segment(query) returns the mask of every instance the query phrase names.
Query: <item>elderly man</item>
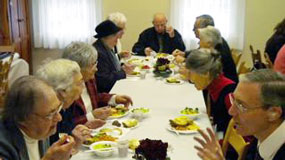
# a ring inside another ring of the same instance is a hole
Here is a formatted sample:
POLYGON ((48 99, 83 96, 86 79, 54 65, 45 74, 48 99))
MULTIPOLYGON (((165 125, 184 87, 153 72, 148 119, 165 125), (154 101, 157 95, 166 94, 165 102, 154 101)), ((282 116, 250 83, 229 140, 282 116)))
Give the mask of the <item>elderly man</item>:
MULTIPOLYGON (((235 122, 236 132, 243 136, 253 135, 259 141, 253 142, 253 149, 255 149, 255 156, 250 157, 247 159, 266 160, 283 160, 285 156, 285 133, 284 135, 285 127, 284 117, 285 109, 285 79, 282 75, 271 70, 258 70, 258 71, 247 74, 241 78, 239 83, 231 98, 232 106, 229 111, 229 114, 232 115, 235 122)), ((195 138, 203 147, 195 146, 198 151, 198 155, 205 160, 222 160, 224 159, 219 145, 216 140, 213 132, 209 129, 207 129, 210 136, 209 138, 203 131, 200 131, 205 140, 197 137, 195 138)))
POLYGON ((72 148, 74 147, 75 143, 74 139, 70 136, 64 136, 48 148, 43 141, 56 132, 57 123, 63 119, 59 113, 62 107, 62 103, 58 99, 56 94, 52 88, 44 82, 32 76, 25 76, 16 80, 12 86, 6 98, 5 108, 4 108, 0 122, 0 159, 5 160, 68 160, 70 157, 72 148))
POLYGON ((133 52, 139 54, 137 55, 150 56, 152 51, 158 52, 167 53, 171 54, 175 49, 180 49, 178 50, 184 51, 185 49, 184 43, 180 34, 174 29, 170 26, 167 26, 167 19, 164 13, 156 13, 153 18, 152 22, 154 27, 149 28, 145 30, 141 33, 139 37, 138 42, 136 42, 132 49, 133 52))
POLYGON ((75 62, 70 60, 62 59, 57 59, 41 66, 39 70, 37 71, 36 75, 43 80, 53 87, 56 92, 58 97, 63 103, 63 109, 60 113, 64 119, 57 125, 57 133, 50 138, 51 142, 55 142, 59 137, 60 133, 63 133, 75 136, 76 145, 75 149, 81 145, 84 140, 90 136, 90 132, 89 128, 96 128, 101 126, 105 124, 105 121, 98 119, 93 120, 88 122, 84 125, 75 125, 73 118, 73 108, 70 107, 73 102, 79 98, 82 92, 83 86, 83 81, 84 83, 83 77, 81 73, 79 65, 75 62))

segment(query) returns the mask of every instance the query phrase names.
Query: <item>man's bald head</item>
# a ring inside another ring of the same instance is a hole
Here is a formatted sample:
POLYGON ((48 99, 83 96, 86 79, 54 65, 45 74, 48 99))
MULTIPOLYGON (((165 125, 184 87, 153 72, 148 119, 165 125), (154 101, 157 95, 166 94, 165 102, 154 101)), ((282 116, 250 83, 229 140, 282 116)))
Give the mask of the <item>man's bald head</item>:
POLYGON ((156 13, 155 15, 154 13, 153 20, 153 24, 157 33, 161 34, 165 32, 167 21, 167 19, 164 13, 156 13))

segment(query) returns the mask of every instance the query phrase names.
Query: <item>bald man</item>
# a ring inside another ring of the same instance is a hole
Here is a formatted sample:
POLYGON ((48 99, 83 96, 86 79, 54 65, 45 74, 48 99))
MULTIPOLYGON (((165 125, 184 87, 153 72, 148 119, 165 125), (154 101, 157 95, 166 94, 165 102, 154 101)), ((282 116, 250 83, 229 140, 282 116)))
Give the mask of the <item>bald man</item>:
POLYGON ((153 18, 153 27, 147 29, 142 32, 139 37, 138 42, 136 42, 132 49, 132 51, 138 55, 149 56, 151 53, 153 51, 161 53, 166 53, 170 54, 176 49, 183 51, 185 50, 185 46, 182 39, 181 35, 174 29, 170 26, 167 26, 167 19, 164 13, 156 13, 153 18))

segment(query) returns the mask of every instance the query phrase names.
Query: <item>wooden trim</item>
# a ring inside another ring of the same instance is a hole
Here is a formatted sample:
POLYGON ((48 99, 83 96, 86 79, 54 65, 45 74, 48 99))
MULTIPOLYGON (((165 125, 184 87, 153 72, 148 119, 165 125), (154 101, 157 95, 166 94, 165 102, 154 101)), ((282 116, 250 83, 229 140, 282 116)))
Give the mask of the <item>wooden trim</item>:
POLYGON ((1 20, 0 27, 0 45, 7 45, 11 44, 10 28, 9 17, 9 11, 8 7, 9 3, 9 0, 1 0, 0 3, 0 22, 1 20))
POLYGON ((15 45, 11 45, 7 46, 0 46, 0 52, 14 52, 15 50, 15 45))

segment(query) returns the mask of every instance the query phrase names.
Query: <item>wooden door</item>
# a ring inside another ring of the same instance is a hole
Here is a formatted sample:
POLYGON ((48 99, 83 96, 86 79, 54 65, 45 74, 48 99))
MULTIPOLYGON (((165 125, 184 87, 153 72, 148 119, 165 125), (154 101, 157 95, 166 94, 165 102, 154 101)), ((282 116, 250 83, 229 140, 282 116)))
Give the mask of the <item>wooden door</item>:
POLYGON ((11 43, 10 33, 9 16, 9 10, 8 6, 9 6, 8 0, 1 0, 0 3, 0 45, 10 45, 11 43))
POLYGON ((11 30, 13 42, 14 43, 16 48, 15 47, 16 52, 19 52, 22 58, 26 60, 30 65, 31 67, 31 48, 30 31, 30 27, 29 23, 30 21, 28 17, 29 17, 29 9, 28 0, 10 0, 10 4, 11 30))

